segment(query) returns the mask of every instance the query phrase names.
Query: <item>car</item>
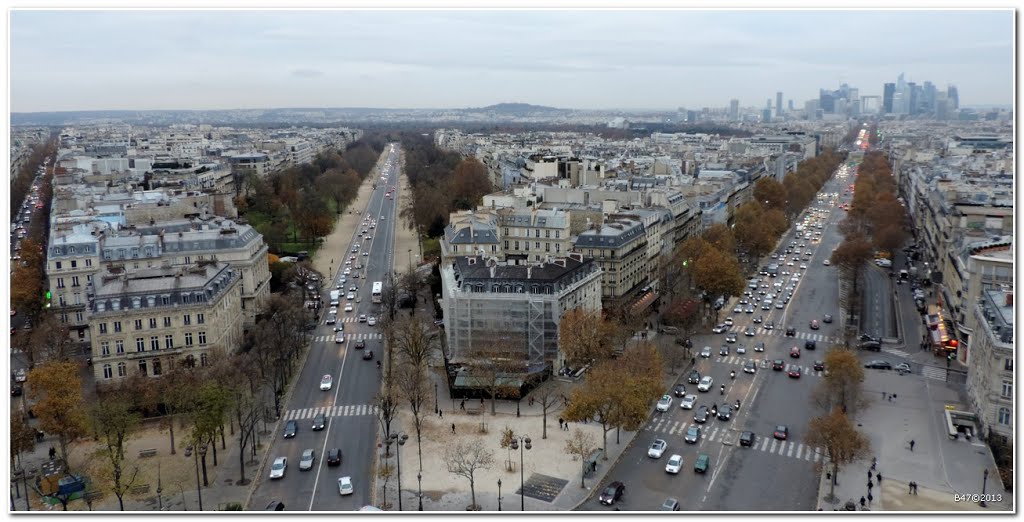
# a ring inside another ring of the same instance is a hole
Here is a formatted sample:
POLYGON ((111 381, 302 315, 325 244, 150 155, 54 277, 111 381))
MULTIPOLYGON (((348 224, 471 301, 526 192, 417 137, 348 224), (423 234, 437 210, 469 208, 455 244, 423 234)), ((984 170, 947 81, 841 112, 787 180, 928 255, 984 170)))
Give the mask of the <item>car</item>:
POLYGON ((805 340, 805 344, 804 348, 807 350, 815 350, 816 348, 816 341, 810 340, 806 341, 805 340))
POLYGON ((735 343, 737 340, 737 334, 733 332, 730 332, 730 333, 726 335, 725 341, 728 343, 735 343))
POLYGON ((819 328, 819 324, 817 320, 812 320, 810 323, 810 328, 813 330, 818 330, 819 328))
POLYGON ((661 439, 656 439, 649 448, 647 455, 651 458, 657 459, 661 458, 663 454, 667 448, 667 442, 661 439))
POLYGON ((687 429, 684 439, 685 443, 696 444, 700 440, 701 436, 701 427, 694 425, 690 425, 687 429))
POLYGON ((770 299, 765 299, 761 307, 762 310, 766 311, 771 310, 772 304, 772 300, 770 299))
POLYGON ((692 394, 684 396, 680 404, 681 409, 693 409, 696 401, 696 396, 692 394))
POLYGON ((727 421, 731 419, 732 411, 732 406, 724 405, 718 408, 717 415, 718 420, 727 421))
POLYGON ((878 337, 874 337, 867 334, 861 334, 858 339, 859 341, 863 342, 867 342, 871 341, 880 343, 882 338, 878 337))
POLYGON ((706 473, 709 468, 710 457, 707 454, 699 453, 695 461, 694 468, 695 472, 702 473, 706 473))
POLYGON ((757 352, 764 352, 765 350, 765 343, 763 341, 755 343, 754 347, 754 351, 757 352))
POLYGON ((14 372, 14 378, 15 382, 19 383, 23 383, 27 381, 27 372, 23 367, 14 372))
POLYGON ((666 465, 665 469, 667 473, 678 474, 683 464, 683 460, 682 456, 677 454, 673 454, 669 459, 666 465))
POLYGON ((731 317, 727 317, 724 321, 723 325, 724 324, 727 326, 733 326, 734 324, 734 322, 732 318, 731 317))
POLYGON ((311 470, 314 464, 315 460, 315 449, 305 449, 301 455, 299 467, 300 471, 306 471, 311 470))
POLYGON ((326 424, 326 417, 325 413, 319 413, 315 415, 312 424, 312 429, 315 431, 319 431, 324 429, 326 424))
POLYGON ((787 440, 788 436, 788 427, 784 425, 778 425, 773 432, 773 438, 780 440, 787 440))
POLYGON ((777 309, 783 309, 785 305, 785 301, 779 300, 781 301, 777 301, 774 306, 777 309))
POLYGON ((800 378, 801 374, 801 367, 794 365, 792 365, 787 373, 790 378, 800 378))
POLYGON ((369 252, 364 252, 363 251, 362 256, 367 257, 365 256, 369 256, 369 252))
POLYGON ((377 319, 373 316, 368 316, 367 319, 367 325, 370 326, 375 326, 377 323, 377 319))
POLYGON ((619 481, 613 481, 599 494, 599 503, 606 505, 612 505, 622 497, 626 488, 623 483, 619 481))
POLYGON ((781 359, 775 359, 772 364, 772 367, 773 371, 781 371, 785 368, 785 364, 783 360, 781 359))
MULTIPOLYGON (((678 500, 671 498, 667 498, 663 503, 661 507, 660 506, 660 511, 679 511, 680 508, 678 500)), ((677 471, 674 473, 678 473, 678 469, 677 471)))
POLYGON ((826 266, 830 266, 831 264, 830 260, 829 259, 825 259, 823 262, 823 265, 826 266))
POLYGON ((270 470, 269 479, 279 479, 284 477, 287 466, 287 457, 277 457, 273 462, 271 466, 270 470))
POLYGON ((354 309, 351 303, 347 303, 344 308, 344 312, 349 313, 347 312, 352 312, 354 309))
POLYGON ((767 330, 773 330, 775 325, 774 321, 772 320, 768 320, 763 324, 763 328, 767 330))
POLYGON ((726 325, 724 324, 719 324, 712 328, 712 332, 717 334, 720 333, 726 332, 728 329, 726 325))
POLYGON ((671 406, 672 402, 672 397, 668 395, 663 395, 659 401, 658 401, 656 406, 656 410, 660 412, 667 412, 671 406))
POLYGON ((357 349, 363 349, 367 346, 365 340, 360 340, 355 343, 354 348, 357 349))
POLYGON ((333 380, 332 376, 329 374, 327 374, 322 377, 320 384, 320 391, 327 391, 332 388, 333 380))
POLYGON ((804 263, 801 263, 799 266, 800 269, 806 270, 808 267, 808 265, 804 263))
POLYGON ((756 308, 752 305, 748 305, 745 309, 745 313, 751 314, 754 313, 755 309, 756 308))
POLYGON ((673 395, 677 397, 684 397, 686 394, 686 389, 684 384, 680 383, 675 386, 673 390, 673 395))
POLYGON ((338 312, 338 308, 335 306, 331 306, 328 311, 328 315, 334 315, 336 316, 338 312))
POLYGON ((285 423, 283 438, 292 438, 296 435, 298 427, 296 420, 290 420, 285 423))
POLYGON ((708 420, 710 413, 709 407, 703 405, 697 409, 694 414, 694 422, 699 423, 704 423, 708 420))
POLYGON ((694 369, 688 375, 687 382, 690 384, 698 384, 701 378, 701 375, 699 371, 694 369))
POLYGON ((789 354, 791 358, 799 358, 800 356, 800 350, 799 348, 794 346, 790 349, 789 354))
POLYGON ((346 300, 350 300, 349 301, 356 299, 356 293, 353 291, 349 291, 346 296, 346 300))
POLYGON ((363 323, 367 321, 367 317, 365 314, 361 314, 358 319, 358 322, 363 323))
POLYGON ((345 496, 350 495, 354 492, 354 487, 350 476, 343 476, 338 478, 338 487, 339 495, 345 496))
POLYGON ((748 447, 753 446, 756 440, 756 437, 754 433, 750 431, 743 431, 740 436, 739 439, 740 446, 744 446, 748 447))
POLYGON ((823 322, 826 323, 831 323, 833 322, 833 318, 831 314, 824 314, 823 318, 823 322))
POLYGON ((880 352, 881 350, 881 344, 876 341, 867 341, 860 343, 860 349, 865 350, 880 352))
POLYGON ((865 368, 876 369, 881 369, 888 370, 892 369, 892 365, 890 362, 882 360, 872 360, 864 365, 865 368))
POLYGON ((795 327, 787 327, 786 329, 785 336, 790 337, 795 337, 796 333, 795 327))
POLYGON ((733 313, 742 313, 743 311, 743 307, 740 305, 736 305, 733 310, 733 313))
POLYGON ((285 511, 285 504, 282 502, 277 500, 273 500, 268 503, 264 510, 265 511, 285 511))
POLYGON ((720 348, 719 352, 720 356, 728 356, 729 354, 729 346, 727 345, 722 345, 720 348))
POLYGON ((337 331, 335 335, 335 340, 336 344, 343 344, 345 341, 345 336, 343 331, 337 331))
POLYGON ((749 326, 744 330, 744 335, 750 337, 754 336, 756 333, 755 328, 751 326, 749 326))
POLYGON ((710 346, 705 346, 700 353, 701 358, 707 358, 711 357, 712 352, 710 346))
POLYGON ((342 460, 342 453, 340 448, 332 448, 327 451, 326 462, 328 466, 337 466, 341 464, 342 460))
POLYGON ((743 372, 752 374, 756 372, 757 364, 752 360, 747 360, 744 364, 743 368, 743 372))
POLYGON ((362 359, 365 360, 371 360, 374 358, 374 354, 373 350, 365 350, 363 354, 362 359))
POLYGON ((741 344, 736 346, 736 353, 741 355, 746 354, 746 347, 741 344))
POLYGON ((19 397, 23 395, 23 386, 19 384, 11 383, 11 397, 19 397))
POLYGON ((894 369, 896 371, 901 375, 913 372, 909 364, 904 362, 905 363, 900 363, 895 366, 894 369))
POLYGON ((813 362, 813 369, 816 371, 824 371, 825 366, 823 361, 817 360, 813 362))
POLYGON ((759 324, 763 323, 763 316, 761 315, 757 315, 759 316, 754 317, 752 321, 755 324, 759 324))
POLYGON ((702 392, 706 392, 710 391, 710 390, 713 385, 713 378, 710 376, 703 376, 700 381, 698 385, 698 391, 702 392))

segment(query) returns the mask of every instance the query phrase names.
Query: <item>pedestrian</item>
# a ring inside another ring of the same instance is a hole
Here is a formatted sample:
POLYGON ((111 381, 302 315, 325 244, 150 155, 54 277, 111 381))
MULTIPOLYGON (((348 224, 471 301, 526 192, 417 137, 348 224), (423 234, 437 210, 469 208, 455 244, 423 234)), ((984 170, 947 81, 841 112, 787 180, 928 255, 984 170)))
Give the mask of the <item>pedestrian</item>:
POLYGON ((891 395, 892 400, 896 400, 897 399, 897 395, 895 393, 891 395))
POLYGON ((465 411, 465 400, 463 399, 460 403, 460 410, 465 411))
POLYGON ((457 433, 456 432, 456 427, 455 423, 452 423, 451 428, 453 434, 457 433))
POLYGON ((868 503, 870 504, 873 499, 873 496, 870 491, 867 496, 868 503))
POLYGON ((867 473, 869 482, 871 481, 873 475, 872 471, 869 470, 867 473))
POLYGON ((567 420, 564 425, 564 431, 569 431, 569 424, 567 420))
POLYGON ((52 445, 49 449, 49 456, 50 460, 54 460, 56 455, 56 451, 54 447, 52 445))
POLYGON ((862 509, 865 508, 866 504, 866 499, 863 495, 861 498, 860 496, 860 504, 862 509))
POLYGON ((874 485, 873 481, 870 480, 870 477, 867 483, 867 488, 869 492, 869 494, 874 485))
POLYGON ((914 487, 914 483, 912 480, 908 485, 908 494, 913 494, 914 487))
POLYGON ((596 461, 593 461, 591 467, 592 471, 596 472, 596 469, 597 465, 596 461))
POLYGON ((879 471, 876 476, 877 482, 878 482, 880 486, 882 481, 882 476, 879 471))
POLYGON ((916 496, 918 493, 918 485, 915 480, 913 483, 913 487, 914 493, 916 496))
POLYGON ((913 452, 914 447, 916 443, 915 444, 915 440, 911 439, 909 443, 911 453, 912 452, 913 452))
POLYGON ((871 467, 872 471, 876 469, 877 462, 877 458, 875 457, 873 457, 871 467))
POLYGON ((438 412, 439 418, 443 418, 443 410, 439 409, 438 412))

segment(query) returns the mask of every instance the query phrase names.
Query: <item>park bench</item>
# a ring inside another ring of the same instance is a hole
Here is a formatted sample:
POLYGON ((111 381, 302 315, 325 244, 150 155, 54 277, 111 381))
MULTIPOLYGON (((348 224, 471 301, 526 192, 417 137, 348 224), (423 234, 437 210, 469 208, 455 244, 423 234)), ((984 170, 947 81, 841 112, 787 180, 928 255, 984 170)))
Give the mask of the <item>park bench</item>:
POLYGON ((142 458, 152 457, 157 455, 157 449, 153 448, 149 449, 144 449, 139 451, 139 457, 142 458))

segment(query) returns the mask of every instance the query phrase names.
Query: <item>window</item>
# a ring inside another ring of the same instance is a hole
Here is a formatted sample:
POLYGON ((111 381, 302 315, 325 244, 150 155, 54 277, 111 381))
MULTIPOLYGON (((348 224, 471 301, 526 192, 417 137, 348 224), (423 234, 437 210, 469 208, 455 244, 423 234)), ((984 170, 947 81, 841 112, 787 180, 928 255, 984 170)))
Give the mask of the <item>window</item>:
POLYGON ((551 236, 551 231, 549 230, 545 230, 545 238, 550 238, 551 236))
POLYGON ((520 245, 518 240, 514 242, 515 250, 519 250, 520 249, 520 245))
POLYGON ((190 314, 187 314, 183 315, 183 322, 182 324, 186 326, 191 325, 191 316, 190 314))
MULTIPOLYGON (((86 259, 85 261, 86 267, 92 267, 92 259, 86 259)), ((91 276, 90 277, 91 279, 91 276)))
POLYGON ((172 349, 173 347, 173 335, 169 334, 167 334, 164 339, 165 341, 165 349, 172 349))
POLYGON ((206 332, 204 331, 200 331, 202 332, 198 332, 198 341, 199 345, 205 345, 206 343, 206 332))
POLYGON ((125 350, 124 344, 124 340, 116 340, 115 343, 115 349, 117 354, 124 354, 125 350))
POLYGON ((146 376, 148 375, 148 365, 146 360, 140 360, 138 365, 139 371, 141 375, 146 376))
POLYGON ((112 324, 114 324, 114 331, 118 333, 122 332, 122 324, 120 321, 116 321, 112 324))
POLYGON ((105 356, 109 356, 110 355, 110 351, 109 342, 107 341, 103 341, 100 343, 101 351, 101 355, 105 356))
POLYGON ((136 339, 136 351, 139 352, 144 352, 145 350, 145 339, 141 337, 137 338, 136 339))
POLYGON ((191 332, 187 332, 184 334, 184 338, 185 346, 193 346, 193 335, 191 332))
POLYGON ((55 263, 55 269, 58 270, 62 269, 62 263, 63 262, 57 261, 55 263))
POLYGON ((560 232, 561 231, 557 230, 555 232, 555 238, 558 239, 560 238, 560 232))
POLYGON ((1004 360, 1004 369, 1007 371, 1013 371, 1013 360, 1012 358, 1008 358, 1004 360))
POLYGON ((998 423, 1006 426, 1010 426, 1012 417, 1010 409, 1005 407, 1001 407, 998 411, 998 423))
POLYGON ((57 278, 57 288, 65 288, 64 279, 62 278, 57 278))
POLYGON ((143 324, 141 319, 136 319, 134 322, 134 326, 135 330, 140 330, 143 328, 143 324))
POLYGON ((158 359, 154 359, 153 362, 153 376, 157 376, 161 375, 162 371, 162 365, 160 360, 158 359))
POLYGON ((504 242, 504 249, 508 250, 509 248, 509 242, 510 241, 506 240, 504 242))
POLYGON ((77 276, 73 276, 72 279, 72 287, 78 287, 80 286, 79 281, 79 277, 77 276))
POLYGON ((125 377, 126 375, 126 364, 123 362, 119 362, 117 365, 117 371, 118 377, 125 377))
POLYGON ((204 315, 203 313, 198 313, 197 316, 197 324, 205 324, 204 315))
POLYGON ((150 339, 150 346, 152 350, 157 351, 159 350, 159 340, 158 336, 151 336, 150 339))
POLYGON ((72 260, 71 263, 71 268, 77 268, 77 262, 76 260, 72 260))
POLYGON ((1013 385, 1012 381, 1007 381, 1003 380, 1002 383, 1002 397, 1005 398, 1011 399, 1013 395, 1013 385))
POLYGON ((107 324, 105 323, 100 323, 99 326, 99 333, 102 334, 106 334, 107 332, 107 324))
POLYGON ((84 321, 84 315, 82 311, 79 311, 75 313, 76 319, 76 323, 80 323, 84 321))
POLYGON ((536 250, 540 250, 541 246, 540 247, 540 242, 535 242, 535 248, 536 250))
POLYGON ((540 231, 539 229, 535 229, 535 238, 539 238, 540 236, 540 231))
POLYGON ((150 329, 154 329, 157 328, 157 322, 156 318, 150 318, 149 321, 149 327, 150 329))
POLYGON ((201 353, 200 356, 200 362, 201 366, 205 367, 207 364, 207 354, 205 353, 201 353))
POLYGON ((104 364, 103 367, 103 375, 104 379, 111 379, 113 374, 112 368, 110 364, 104 364))
POLYGON ((163 320, 163 326, 166 328, 171 327, 171 318, 169 317, 164 317, 163 320))

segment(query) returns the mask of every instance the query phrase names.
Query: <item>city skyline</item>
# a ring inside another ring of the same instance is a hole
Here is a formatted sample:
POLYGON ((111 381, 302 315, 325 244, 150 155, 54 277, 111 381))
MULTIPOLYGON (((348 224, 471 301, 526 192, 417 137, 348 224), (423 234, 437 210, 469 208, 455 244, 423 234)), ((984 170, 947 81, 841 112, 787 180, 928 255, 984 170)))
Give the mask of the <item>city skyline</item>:
POLYGON ((780 91, 800 109, 806 100, 817 98, 819 90, 847 83, 859 89, 862 96, 882 96, 883 85, 904 72, 908 81, 932 81, 940 90, 951 84, 958 86, 962 106, 1012 105, 1013 10, 945 11, 438 11, 11 11, 10 94, 12 112, 102 110, 246 109, 306 107, 346 107, 432 109, 481 107, 508 101, 572 109, 673 110, 678 107, 725 107, 736 98, 742 107, 757 106, 780 91))

